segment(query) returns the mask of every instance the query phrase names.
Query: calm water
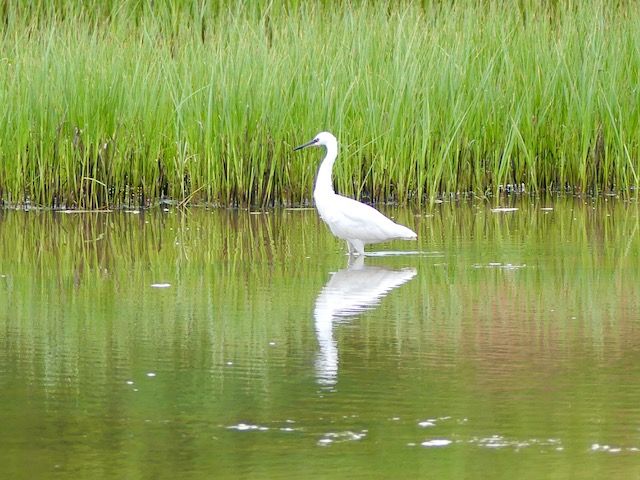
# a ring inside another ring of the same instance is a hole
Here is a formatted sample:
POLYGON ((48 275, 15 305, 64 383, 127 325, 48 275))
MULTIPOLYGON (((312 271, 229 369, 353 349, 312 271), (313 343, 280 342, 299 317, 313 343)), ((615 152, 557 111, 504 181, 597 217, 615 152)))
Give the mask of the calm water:
POLYGON ((639 210, 637 202, 565 199, 550 201, 525 199, 509 206, 519 210, 495 213, 487 203, 442 204, 417 210, 385 211, 418 231, 419 241, 373 246, 378 254, 348 265, 344 244, 334 239, 312 210, 281 210, 262 214, 204 209, 143 213, 76 213, 0 212, 0 478, 372 478, 573 478, 590 477, 635 478, 640 475, 640 259, 639 210))

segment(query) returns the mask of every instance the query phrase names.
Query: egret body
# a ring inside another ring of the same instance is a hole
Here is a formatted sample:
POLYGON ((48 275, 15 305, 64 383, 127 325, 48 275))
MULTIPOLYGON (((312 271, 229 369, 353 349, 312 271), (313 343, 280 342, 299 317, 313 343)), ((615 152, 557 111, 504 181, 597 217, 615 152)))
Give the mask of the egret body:
POLYGON ((317 209, 321 217, 335 236, 346 241, 348 249, 350 255, 363 255, 365 244, 377 243, 397 239, 413 240, 417 238, 417 234, 410 229, 394 222, 372 207, 353 199, 336 194, 333 188, 332 177, 332 169, 338 153, 338 144, 335 136, 328 132, 321 132, 315 136, 313 140, 294 149, 298 150, 311 146, 324 146, 326 150, 326 155, 319 168, 314 189, 314 198, 317 209))

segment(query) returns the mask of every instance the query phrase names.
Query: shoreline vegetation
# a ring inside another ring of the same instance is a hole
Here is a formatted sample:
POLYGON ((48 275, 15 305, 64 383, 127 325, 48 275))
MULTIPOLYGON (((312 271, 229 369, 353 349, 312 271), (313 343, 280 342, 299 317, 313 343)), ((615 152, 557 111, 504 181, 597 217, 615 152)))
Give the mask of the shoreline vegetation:
POLYGON ((420 205, 459 191, 484 196, 520 188, 532 193, 559 192, 637 196, 640 167, 640 1, 518 1, 506 8, 501 1, 356 1, 331 2, 279 1, 151 1, 143 0, 23 2, 0 1, 0 105, 0 200, 4 206, 29 204, 49 208, 97 209, 156 205, 164 201, 222 206, 309 206, 320 152, 295 154, 291 149, 322 129, 336 134, 341 146, 333 181, 338 192, 367 201, 420 205))

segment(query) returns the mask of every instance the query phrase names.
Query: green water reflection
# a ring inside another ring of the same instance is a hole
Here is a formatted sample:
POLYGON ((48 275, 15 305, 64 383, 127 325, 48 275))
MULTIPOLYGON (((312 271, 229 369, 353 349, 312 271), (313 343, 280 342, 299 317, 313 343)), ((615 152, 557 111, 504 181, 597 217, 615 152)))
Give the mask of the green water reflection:
POLYGON ((516 211, 495 213, 487 203, 442 204, 416 211, 385 211, 418 232, 419 242, 400 242, 369 248, 398 254, 372 256, 348 266, 343 244, 333 238, 312 209, 260 212, 195 209, 169 212, 79 214, 0 211, 0 478, 474 478, 491 475, 498 478, 635 477, 640 474, 640 251, 638 204, 619 200, 558 199, 554 201, 525 199, 512 204, 516 211))

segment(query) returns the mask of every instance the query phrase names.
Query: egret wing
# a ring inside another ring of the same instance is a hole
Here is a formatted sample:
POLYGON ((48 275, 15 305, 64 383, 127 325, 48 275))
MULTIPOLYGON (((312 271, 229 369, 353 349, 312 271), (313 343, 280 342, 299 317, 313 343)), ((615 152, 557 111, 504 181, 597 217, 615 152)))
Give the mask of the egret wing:
POLYGON ((330 225, 333 232, 342 238, 351 239, 359 239, 366 243, 371 243, 380 242, 407 235, 406 228, 397 224, 372 207, 347 197, 340 196, 336 196, 335 201, 335 207, 337 207, 337 213, 334 218, 334 226, 330 225))

